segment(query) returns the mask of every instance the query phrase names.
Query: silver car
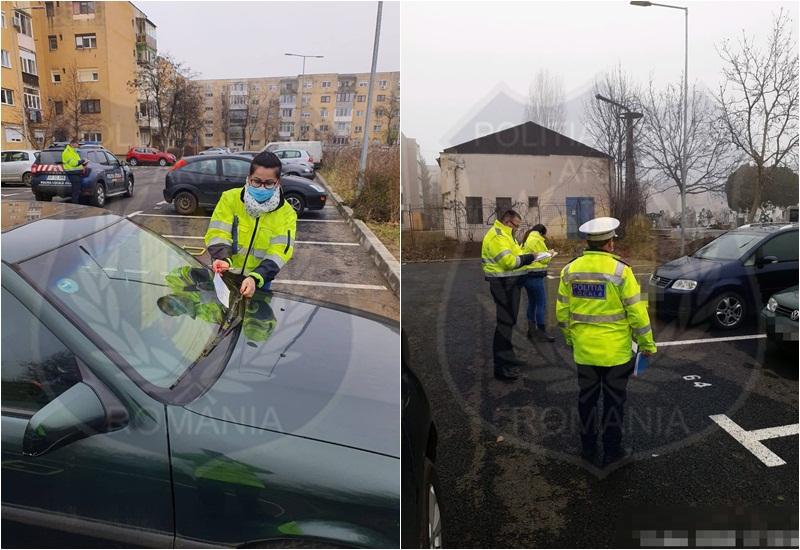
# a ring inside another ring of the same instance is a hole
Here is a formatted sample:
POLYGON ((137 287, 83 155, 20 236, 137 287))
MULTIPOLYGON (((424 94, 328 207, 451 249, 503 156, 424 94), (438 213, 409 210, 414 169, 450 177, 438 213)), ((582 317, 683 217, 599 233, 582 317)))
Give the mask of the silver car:
POLYGON ((203 151, 196 153, 199 155, 204 155, 225 154, 229 154, 232 152, 228 148, 218 147, 213 147, 215 148, 210 148, 203 151))
POLYGON ((35 150, 23 150, 8 150, 2 152, 2 179, 4 183, 20 182, 30 187, 31 177, 31 167, 39 155, 39 151, 35 150))

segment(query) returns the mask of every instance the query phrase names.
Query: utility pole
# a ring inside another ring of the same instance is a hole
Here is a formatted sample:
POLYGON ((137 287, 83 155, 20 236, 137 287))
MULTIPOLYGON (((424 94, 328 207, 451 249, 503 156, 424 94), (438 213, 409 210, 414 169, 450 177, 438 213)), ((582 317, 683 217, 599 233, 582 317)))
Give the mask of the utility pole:
POLYGON ((367 164, 367 160, 369 141, 369 133, 372 104, 373 91, 378 53, 383 2, 379 1, 377 7, 377 12, 372 61, 371 70, 368 87, 367 102, 362 145, 357 182, 357 193, 361 193, 365 183, 364 181, 367 164))

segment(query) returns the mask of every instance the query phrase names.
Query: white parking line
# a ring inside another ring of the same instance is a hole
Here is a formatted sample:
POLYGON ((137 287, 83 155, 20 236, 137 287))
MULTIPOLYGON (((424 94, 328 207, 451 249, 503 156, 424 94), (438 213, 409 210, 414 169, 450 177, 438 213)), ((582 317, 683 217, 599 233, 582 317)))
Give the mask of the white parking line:
POLYGON ((157 203, 156 206, 164 205, 168 204, 167 201, 161 201, 157 203))
POLYGON ((18 192, 16 193, 12 193, 2 194, 2 197, 8 197, 22 194, 22 192, 18 192))
POLYGON ((745 430, 725 415, 710 415, 710 418, 760 460, 764 464, 768 467, 783 466, 786 462, 760 442, 767 439, 797 435, 800 426, 796 424, 787 425, 750 431, 745 430))
POLYGON ((314 281, 292 280, 287 280, 275 279, 272 284, 281 284, 307 286, 316 286, 340 288, 367 290, 389 290, 387 287, 379 285, 356 284, 348 283, 322 282, 314 281))
POLYGON ((734 336, 728 337, 708 338, 676 341, 656 342, 657 347, 662 347, 697 344, 744 340, 759 339, 766 338, 766 334, 755 334, 753 335, 734 336))
MULTIPOLYGON (((312 241, 307 241, 298 240, 294 241, 295 244, 312 245, 320 245, 343 246, 359 246, 359 243, 343 242, 312 241)), ((175 239, 198 240, 204 240, 204 237, 193 236, 173 235, 162 235, 163 237, 168 238, 175 239)))

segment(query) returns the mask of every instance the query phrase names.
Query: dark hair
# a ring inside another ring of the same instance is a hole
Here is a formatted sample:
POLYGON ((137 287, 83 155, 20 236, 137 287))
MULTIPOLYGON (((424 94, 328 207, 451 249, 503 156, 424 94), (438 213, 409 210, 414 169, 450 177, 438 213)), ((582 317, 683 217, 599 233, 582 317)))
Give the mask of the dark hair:
POLYGON ((72 137, 69 142, 70 144, 74 143, 78 144, 80 143, 78 138, 76 137, 72 137))
POLYGON ((280 159, 272 152, 266 151, 262 151, 255 156, 252 160, 250 166, 249 174, 252 175, 257 167, 269 168, 273 168, 277 169, 278 176, 280 176, 282 165, 280 159))
POLYGON ((536 224, 527 231, 525 233, 521 243, 524 244, 527 240, 531 232, 535 231, 544 237, 547 233, 546 227, 542 224, 536 224))
POLYGON ((513 209, 509 209, 503 213, 500 219, 500 221, 504 223, 512 219, 521 219, 521 215, 513 209))
POLYGON ((610 238, 602 241, 597 241, 587 240, 588 249, 590 250, 597 251, 601 250, 614 238, 610 238))

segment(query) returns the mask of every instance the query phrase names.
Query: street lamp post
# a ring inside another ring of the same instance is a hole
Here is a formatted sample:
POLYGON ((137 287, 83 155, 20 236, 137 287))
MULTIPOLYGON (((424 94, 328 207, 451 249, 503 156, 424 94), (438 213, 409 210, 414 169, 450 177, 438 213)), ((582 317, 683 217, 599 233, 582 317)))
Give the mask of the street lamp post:
MULTIPOLYGON (((300 81, 303 82, 303 78, 305 74, 305 64, 307 58, 325 58, 321 55, 308 55, 293 53, 286 53, 283 55, 288 56, 301 57, 303 61, 302 62, 302 71, 300 81)), ((300 102, 300 106, 296 109, 298 112, 298 125, 302 125, 302 118, 301 114, 302 110, 302 88, 298 92, 298 98, 300 102)), ((299 132, 297 136, 300 136, 299 132)))
POLYGON ((680 233, 681 237, 680 250, 681 255, 685 255, 686 199, 687 169, 686 153, 688 134, 687 120, 688 102, 688 7, 656 3, 654 2, 634 0, 630 2, 631 5, 643 7, 648 7, 652 6, 683 10, 685 15, 684 68, 683 111, 683 136, 681 150, 681 186, 680 190, 681 200, 681 229, 680 233))
POLYGON ((359 162, 359 170, 357 182, 357 189, 359 193, 363 190, 366 170, 369 140, 369 127, 371 116, 372 102, 372 98, 377 62, 379 44, 383 2, 379 1, 377 5, 377 10, 372 59, 371 70, 368 86, 367 104, 366 109, 362 144, 359 162))

